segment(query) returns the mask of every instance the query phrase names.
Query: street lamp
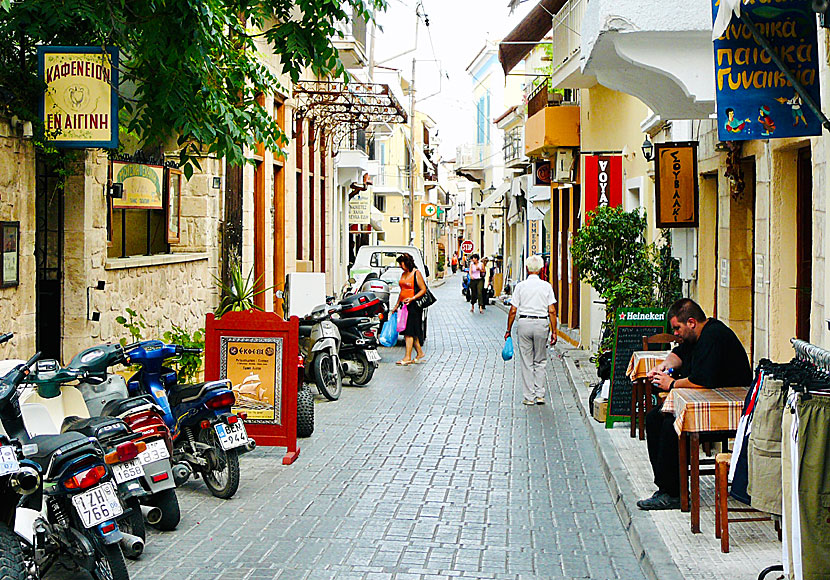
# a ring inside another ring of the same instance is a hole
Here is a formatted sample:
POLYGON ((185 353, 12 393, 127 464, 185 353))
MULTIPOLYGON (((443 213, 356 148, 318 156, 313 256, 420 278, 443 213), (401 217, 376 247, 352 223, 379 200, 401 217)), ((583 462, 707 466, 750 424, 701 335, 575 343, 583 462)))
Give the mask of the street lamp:
POLYGON ((649 162, 653 160, 654 156, 654 145, 650 140, 647 134, 644 141, 642 145, 642 152, 645 159, 649 162))

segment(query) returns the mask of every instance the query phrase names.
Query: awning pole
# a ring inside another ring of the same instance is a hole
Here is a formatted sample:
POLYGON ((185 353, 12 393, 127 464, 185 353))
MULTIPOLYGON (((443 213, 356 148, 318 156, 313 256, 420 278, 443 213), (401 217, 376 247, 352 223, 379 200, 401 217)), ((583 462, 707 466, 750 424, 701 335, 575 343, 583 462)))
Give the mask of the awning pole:
POLYGON ((819 119, 824 128, 830 131, 830 121, 824 114, 812 98, 804 87, 791 72, 780 58, 775 52, 768 41, 758 30, 745 10, 743 11, 739 18, 743 21, 753 36, 755 40, 767 53, 775 64, 784 75, 807 106, 819 119))

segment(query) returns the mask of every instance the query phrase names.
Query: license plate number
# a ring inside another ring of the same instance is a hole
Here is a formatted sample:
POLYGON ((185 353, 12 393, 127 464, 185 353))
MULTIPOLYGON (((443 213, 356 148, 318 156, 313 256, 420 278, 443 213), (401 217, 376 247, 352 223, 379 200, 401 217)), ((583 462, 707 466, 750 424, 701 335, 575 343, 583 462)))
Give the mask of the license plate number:
POLYGON ((137 458, 127 462, 120 464, 113 465, 113 472, 117 483, 122 483, 129 480, 138 478, 144 476, 144 471, 143 466, 140 460, 137 458))
POLYGON ((381 361, 381 357, 376 350, 367 350, 366 353, 367 359, 371 362, 379 362, 381 361))
POLYGON ((115 518, 124 512, 112 482, 106 482, 85 492, 72 497, 72 503, 83 523, 84 527, 89 528, 115 518))
POLYGON ((226 450, 235 448, 243 445, 247 443, 248 439, 246 430, 242 421, 237 421, 236 423, 228 425, 221 423, 215 424, 215 430, 219 439, 222 449, 226 450))
POLYGON ((168 458, 169 454, 166 444, 163 439, 147 443, 147 449, 139 455, 139 459, 142 465, 168 458))
POLYGON ((0 476, 5 475, 19 471, 19 464, 15 447, 11 446, 0 446, 0 476))

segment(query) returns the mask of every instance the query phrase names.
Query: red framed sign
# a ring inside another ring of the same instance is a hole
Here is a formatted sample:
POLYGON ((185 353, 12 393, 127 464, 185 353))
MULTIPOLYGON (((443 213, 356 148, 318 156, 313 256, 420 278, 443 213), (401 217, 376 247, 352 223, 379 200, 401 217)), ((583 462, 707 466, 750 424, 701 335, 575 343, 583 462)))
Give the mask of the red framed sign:
POLYGON ((230 379, 236 399, 233 411, 247 415, 245 422, 248 434, 259 446, 284 446, 288 450, 282 462, 287 465, 296 460, 300 450, 297 443, 298 351, 299 319, 294 316, 287 322, 274 313, 250 310, 242 312, 228 312, 219 319, 209 312, 206 321, 205 356, 205 380, 230 379))
POLYGON ((622 160, 621 155, 584 155, 585 166, 583 188, 585 199, 584 207, 586 216, 597 207, 604 206, 616 207, 622 204, 623 181, 622 160))

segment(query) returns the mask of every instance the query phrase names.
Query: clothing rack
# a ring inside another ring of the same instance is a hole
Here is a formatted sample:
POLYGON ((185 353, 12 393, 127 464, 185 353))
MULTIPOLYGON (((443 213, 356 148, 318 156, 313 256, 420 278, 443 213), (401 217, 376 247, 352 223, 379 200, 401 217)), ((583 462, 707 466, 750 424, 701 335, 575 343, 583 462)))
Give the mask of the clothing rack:
POLYGON ((830 372, 830 352, 817 346, 802 340, 793 338, 791 341, 793 347, 796 352, 796 358, 810 362, 825 371, 830 372))

